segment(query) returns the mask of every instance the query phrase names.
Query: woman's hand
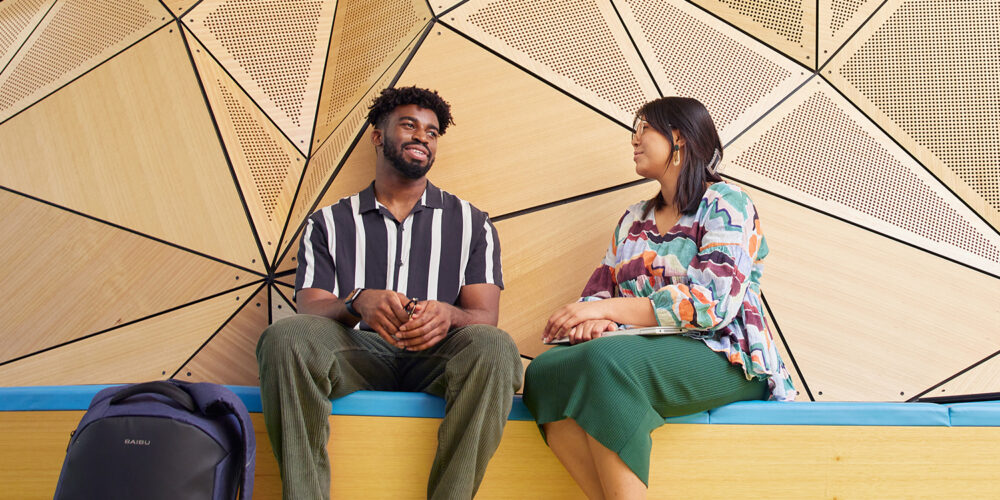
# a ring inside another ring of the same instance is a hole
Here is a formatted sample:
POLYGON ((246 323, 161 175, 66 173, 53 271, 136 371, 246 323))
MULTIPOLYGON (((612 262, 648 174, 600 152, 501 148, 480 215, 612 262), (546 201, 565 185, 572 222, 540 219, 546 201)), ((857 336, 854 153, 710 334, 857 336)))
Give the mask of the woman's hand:
POLYGON ((596 320, 587 320, 570 329, 568 336, 570 343, 574 345, 580 343, 601 337, 606 332, 617 330, 617 324, 613 321, 602 319, 596 320))
POLYGON ((588 320, 606 320, 603 301, 576 302, 565 305, 551 315, 546 325, 542 338, 543 342, 568 336, 573 328, 588 320))

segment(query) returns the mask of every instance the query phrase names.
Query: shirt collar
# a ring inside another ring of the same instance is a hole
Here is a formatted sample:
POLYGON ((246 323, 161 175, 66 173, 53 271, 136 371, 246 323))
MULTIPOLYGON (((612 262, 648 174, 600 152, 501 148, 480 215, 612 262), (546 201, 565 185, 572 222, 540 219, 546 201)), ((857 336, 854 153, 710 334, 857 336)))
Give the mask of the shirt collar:
MULTIPOLYGON (((440 209, 444 207, 442 190, 433 185, 428 179, 424 192, 414 208, 413 212, 417 212, 423 207, 435 209, 440 209)), ((374 191, 374 180, 368 187, 359 193, 359 213, 363 214, 367 212, 376 210, 382 205, 377 202, 374 191)))

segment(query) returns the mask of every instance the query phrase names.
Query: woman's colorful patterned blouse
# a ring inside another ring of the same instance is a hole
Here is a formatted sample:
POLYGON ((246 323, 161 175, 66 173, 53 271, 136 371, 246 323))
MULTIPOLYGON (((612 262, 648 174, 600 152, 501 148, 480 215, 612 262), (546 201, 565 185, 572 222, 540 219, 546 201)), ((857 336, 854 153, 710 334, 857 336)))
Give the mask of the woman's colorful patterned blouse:
POLYGON ((748 379, 767 379, 772 400, 793 401, 796 392, 771 336, 763 314, 759 286, 762 269, 760 262, 768 253, 756 210, 748 195, 735 185, 719 182, 707 189, 694 215, 682 215, 676 224, 663 236, 658 232, 652 210, 643 218, 644 201, 630 206, 619 222, 606 255, 587 283, 581 301, 591 301, 614 297, 647 297, 651 300, 658 323, 692 330, 684 335, 703 340, 713 350, 724 353, 731 363, 741 366, 748 379))

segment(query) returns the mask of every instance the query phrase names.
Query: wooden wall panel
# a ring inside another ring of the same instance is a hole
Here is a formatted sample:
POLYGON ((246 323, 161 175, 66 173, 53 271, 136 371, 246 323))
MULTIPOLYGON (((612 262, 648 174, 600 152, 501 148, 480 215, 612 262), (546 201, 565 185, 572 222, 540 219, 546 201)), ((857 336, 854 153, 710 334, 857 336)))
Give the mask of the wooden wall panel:
POLYGON ((52 6, 55 0, 8 0, 0 5, 0 74, 6 68, 8 63, 12 58, 52 6))
MULTIPOLYGON (((766 320, 779 353, 793 382, 794 386, 798 393, 795 401, 799 402, 812 400, 806 390, 802 374, 793 362, 792 358, 789 354, 789 350, 784 339, 782 338, 776 325, 781 325, 774 318, 769 309, 766 313, 766 320)), ((766 303, 766 289, 762 291, 764 295, 764 300, 766 303)))
POLYGON ((994 354, 991 358, 972 368, 925 395, 927 397, 991 393, 1000 393, 1000 356, 994 354))
POLYGON ((765 260, 762 289, 816 401, 904 401, 1000 349, 1000 280, 756 190, 749 190, 758 209, 771 252, 765 260))
POLYGON ((268 262, 273 261, 280 247, 279 243, 305 164, 305 159, 298 150, 214 60, 203 46, 188 32, 187 37, 195 62, 234 170, 268 262))
POLYGON ((0 240, 4 241, 4 258, 0 260, 0 268, 4 289, 9 292, 0 304, 0 317, 4 318, 4 328, 0 336, 0 363, 93 333, 145 317, 250 282, 253 274, 70 213, 0 189, 0 240))
POLYGON ((808 77, 806 70, 794 62, 687 2, 672 0, 616 1, 617 9, 664 95, 677 95, 696 98, 707 107, 725 145, 789 94, 808 77), (692 61, 712 61, 706 64, 693 64, 692 61))
POLYGON ((263 271, 264 266, 204 101, 178 29, 166 27, 37 105, 0 126, 0 180, 1 185, 248 268, 263 271))
POLYGON ((161 0, 161 1, 173 15, 178 17, 187 11, 192 7, 197 4, 199 0, 161 0))
POLYGON ((268 299, 269 287, 262 287, 252 298, 243 302, 236 314, 182 367, 176 378, 194 382, 208 382, 220 384, 252 386, 259 385, 258 370, 255 351, 257 342, 261 334, 268 324, 268 299))
POLYGON ((293 2, 261 2, 257 0, 203 0, 182 19, 227 71, 262 108, 304 154, 309 153, 318 97, 333 23, 336 0, 320 0, 293 2))
POLYGON ((694 3, 731 24, 745 31, 810 68, 816 68, 815 46, 816 42, 816 3, 811 0, 766 0, 749 2, 738 0, 690 0, 694 3))
POLYGON ((61 0, 44 19, 0 77, 0 123, 84 73, 172 20, 157 0, 108 0, 95 2, 86 0, 61 0))
POLYGON ((819 66, 824 65, 857 30, 874 11, 886 3, 881 0, 818 0, 818 30, 819 66))
POLYGON ((541 342, 540 337, 548 318, 558 307, 577 300, 592 272, 600 263, 611 240, 616 223, 630 204, 650 197, 658 190, 655 184, 645 183, 639 185, 508 219, 495 223, 501 242, 505 288, 501 295, 499 327, 510 333, 517 343, 522 355, 533 357, 548 349, 541 342))
POLYGON ((274 285, 270 289, 271 303, 271 323, 292 316, 296 314, 296 309, 293 303, 289 301, 294 291, 289 287, 274 285))
POLYGON ((771 191, 994 275, 1000 275, 1000 236, 987 224, 822 80, 814 79, 728 148, 723 161, 723 171, 738 179, 771 191))
POLYGON ((472 0, 461 5, 448 14, 446 23, 535 74, 624 124, 631 124, 634 113, 645 102, 660 95, 611 4, 605 0, 588 0, 568 2, 534 2, 527 0, 472 0))
POLYGON ((398 66, 397 60, 409 52, 405 49, 423 30, 430 17, 427 2, 423 0, 340 0, 337 4, 337 10, 319 105, 313 146, 321 144, 360 102, 366 110, 369 103, 363 100, 383 75, 394 66, 398 66))
POLYGON ((131 383, 168 378, 216 331, 221 327, 237 308, 259 285, 247 287, 133 324, 0 366, 0 384, 5 386, 131 383))
POLYGON ((1000 80, 1000 68, 994 55, 1000 50, 1000 32, 993 21, 997 13, 996 1, 991 0, 907 2, 888 1, 829 64, 822 74, 836 87, 992 225, 1000 231, 1000 132, 994 125, 998 110, 994 83, 1000 80))
POLYGON ((463 3, 463 0, 431 0, 426 3, 429 3, 435 15, 440 15, 445 12, 459 4, 463 3))

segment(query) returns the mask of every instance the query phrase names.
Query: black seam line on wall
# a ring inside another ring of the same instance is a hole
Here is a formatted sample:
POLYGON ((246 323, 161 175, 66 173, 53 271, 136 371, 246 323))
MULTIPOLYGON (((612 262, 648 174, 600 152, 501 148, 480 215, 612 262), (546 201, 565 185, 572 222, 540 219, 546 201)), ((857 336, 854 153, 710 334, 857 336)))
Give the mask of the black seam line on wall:
POLYGON ((283 271, 277 272, 277 271, 273 274, 273 278, 285 277, 289 275, 293 275, 295 272, 295 270, 285 270, 287 271, 283 271))
POLYGON ((11 58, 7 62, 0 70, 0 76, 4 72, 17 56, 31 38, 33 35, 46 19, 51 12, 57 2, 56 0, 50 0, 49 8, 46 11, 41 17, 36 25, 35 25, 24 39, 19 47, 11 54, 11 58))
POLYGON ((176 378, 181 371, 232 321, 237 315, 247 307, 261 290, 266 288, 267 284, 264 281, 257 289, 249 293, 245 301, 210 335, 184 362, 180 363, 179 367, 171 374, 170 378, 176 378))
POLYGON ((628 182, 573 196, 538 205, 503 214, 499 216, 490 218, 494 223, 539 211, 583 200, 589 198, 636 186, 647 183, 652 183, 653 179, 639 179, 637 180, 628 182))
MULTIPOLYGON (((337 176, 356 146, 364 135, 369 123, 367 117, 349 146, 345 150, 332 174, 318 194, 307 211, 307 215, 298 225, 292 235, 297 234, 305 224, 308 217, 314 211, 333 181, 337 176)), ((389 82, 388 87, 393 87, 399 79, 431 30, 435 23, 433 18, 431 18, 416 43, 410 51, 391 81, 389 82)), ((299 191, 306 174, 304 170, 295 194, 292 206, 289 211, 289 221, 283 227, 279 244, 284 244, 284 238, 288 230, 291 215, 294 209, 294 205, 298 198, 299 191)), ((275 260, 275 269, 286 256, 292 245, 291 240, 285 248, 275 260)), ((379 79, 387 73, 384 71, 379 79)), ((355 107, 364 103, 359 102, 355 107)), ((336 131, 336 127, 332 130, 336 131)))
MULTIPOLYGON (((281 288, 275 285, 272 285, 274 290, 282 299, 285 303, 285 305, 289 306, 293 312, 297 313, 297 309, 293 301, 288 298, 280 289, 281 288)), ((289 285, 284 285, 287 286, 289 285)))
POLYGON ((532 72, 523 66, 501 54, 486 45, 471 37, 444 21, 439 21, 439 23, 469 41, 511 65, 533 77, 541 82, 611 121, 620 125, 628 130, 632 130, 630 124, 626 124, 611 116, 587 102, 547 80, 539 75, 532 72))
POLYGON ((178 18, 179 19, 189 14, 190 13, 203 2, 203 0, 199 0, 194 3, 194 4, 179 15, 178 18))
POLYGON ((790 346, 782 332, 777 319, 764 295, 763 291, 761 291, 761 299, 766 310, 772 321, 774 328, 783 344, 794 369, 798 375, 800 380, 807 395, 811 401, 816 401, 810 389, 803 373, 795 359, 790 346))
POLYGON ((192 254, 232 267, 259 277, 263 278, 266 276, 258 271, 233 263, 232 263, 196 250, 191 249, 158 237, 152 236, 131 228, 126 227, 61 205, 0 185, 0 189, 67 212, 118 229, 192 254))
POLYGON ((692 5, 696 7, 712 17, 729 26, 743 34, 753 39, 771 49, 776 53, 797 64, 810 72, 815 73, 817 70, 804 64, 797 59, 787 54, 783 51, 773 46, 767 42, 723 18, 715 14, 711 11, 699 5, 692 0, 686 0, 688 4, 692 5))
POLYGON ((226 290, 186 303, 136 319, 96 332, 58 344, 50 346, 28 354, 23 355, 4 361, 0 362, 0 366, 12 363, 78 342, 144 321, 187 307, 239 290, 243 288, 247 288, 263 282, 263 279, 249 284, 239 286, 226 290))
POLYGON ((267 298, 267 325, 273 324, 272 309, 273 311, 272 295, 272 291, 278 289, 271 282, 267 282, 264 286, 267 286, 267 293, 266 291, 267 298))
MULTIPOLYGON (((825 61, 822 66, 818 66, 817 73, 821 73, 826 67, 840 52, 861 30, 865 28, 874 16, 881 10, 888 0, 884 0, 881 4, 873 10, 871 14, 858 26, 850 36, 846 38, 844 42, 839 46, 836 49, 825 61)), ((818 23, 817 25, 817 31, 818 29, 818 23)))
POLYGON ((442 17, 446 15, 451 13, 451 12, 469 1, 470 0, 462 0, 457 3, 436 16, 439 21, 441 17, 442 17))
POLYGON ((610 3, 618 19, 621 24, 642 64, 651 80, 659 96, 663 98, 663 90, 660 88, 654 75, 642 54, 632 34, 615 4, 615 1, 611 0, 610 3))
POLYGON ((807 78, 790 92, 757 118, 748 126, 742 130, 724 145, 723 150, 724 150, 737 141, 740 137, 753 128, 761 121, 789 99, 817 76, 812 72, 807 78))
POLYGON ((2 121, 0 121, 0 126, 19 115, 71 84, 82 78, 91 72, 97 69, 127 50, 145 40, 170 25, 175 20, 171 19, 159 27, 154 29, 149 33, 129 45, 121 50, 113 54, 96 65, 55 89, 2 121))
MULTIPOLYGON (((285 287, 289 289, 294 291, 294 286, 284 282, 275 280, 274 283, 285 287)), ((289 271, 294 274, 295 270, 289 271)))
POLYGON ((198 43, 201 48, 218 66, 229 79, 229 81, 237 87, 254 105, 267 119, 272 125, 274 129, 278 131, 285 140, 294 147, 299 155, 305 157, 294 143, 276 123, 273 118, 268 114, 252 96, 240 83, 219 61, 211 51, 207 49, 195 32, 186 25, 182 21, 178 21, 184 26, 185 32, 188 32, 198 43))
POLYGON ((886 131, 882 126, 842 92, 830 81, 821 74, 819 76, 842 97, 848 102, 884 135, 887 137, 911 158, 914 162, 922 167, 939 185, 943 187, 956 199, 960 202, 974 214, 989 228, 1000 237, 1000 228, 995 228, 986 218, 975 209, 961 196, 957 194, 954 190, 904 146, 891 134, 886 131))
POLYGON ((429 16, 432 18, 436 18, 433 7, 431 5, 430 0, 425 0, 425 2, 424 2, 427 7, 429 16))
POLYGON ((252 233, 253 238, 258 248, 266 273, 270 273, 270 266, 254 221, 236 173, 235 168, 222 135, 221 130, 212 107, 192 53, 191 47, 188 43, 182 22, 178 20, 177 23, 180 36, 184 44, 191 65, 192 75, 197 82, 203 98, 207 113, 210 117, 225 159, 232 177, 233 183, 245 212, 245 216, 252 233))
POLYGON ((990 277, 1000 279, 1000 275, 997 275, 985 270, 980 269, 950 257, 943 255, 890 235, 860 224, 793 199, 765 188, 762 188, 751 183, 721 172, 721 176, 743 185, 750 187, 796 205, 864 230, 910 247, 966 268, 983 274, 990 277))
POLYGON ((997 351, 976 362, 923 391, 907 400, 906 402, 914 402, 930 392, 976 368, 990 360, 1000 355, 1000 351, 997 351))
POLYGON ((520 354, 520 357, 524 359, 526 359, 530 361, 532 361, 536 358, 533 356, 529 356, 524 354, 520 354))
MULTIPOLYGON (((332 46, 332 41, 336 26, 337 16, 337 8, 339 1, 334 4, 334 12, 330 26, 330 34, 328 40, 326 49, 324 52, 323 69, 322 67, 319 89, 316 100, 316 108, 312 122, 311 128, 305 155, 306 158, 311 157, 314 150, 313 143, 316 133, 318 117, 320 110, 320 105, 323 101, 323 91, 330 57, 329 57, 332 46)), ((282 242, 279 236, 278 246, 282 242)))

